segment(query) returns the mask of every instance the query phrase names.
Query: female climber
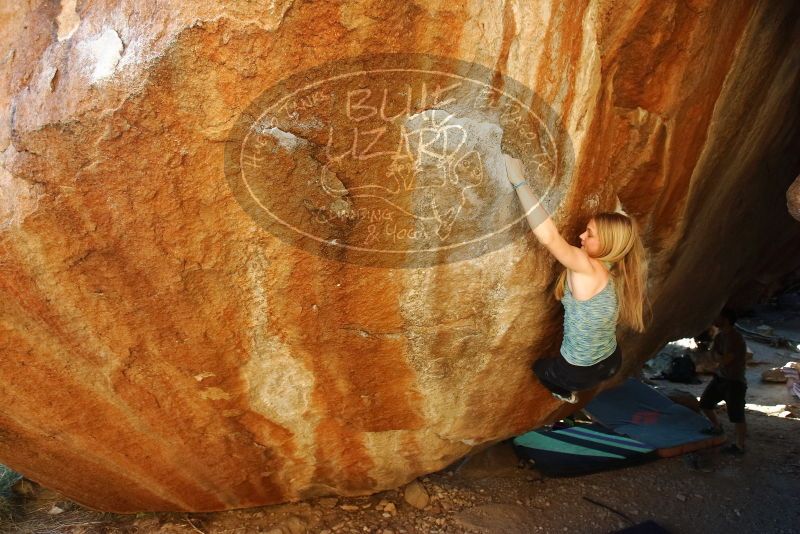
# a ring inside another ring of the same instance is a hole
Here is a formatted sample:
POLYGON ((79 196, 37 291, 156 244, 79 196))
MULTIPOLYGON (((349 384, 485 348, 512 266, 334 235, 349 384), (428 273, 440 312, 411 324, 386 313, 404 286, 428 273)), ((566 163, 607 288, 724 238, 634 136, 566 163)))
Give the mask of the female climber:
POLYGON ((644 331, 643 308, 646 273, 645 253, 635 222, 626 215, 619 213, 599 213, 589 220, 584 232, 580 234, 581 248, 571 245, 562 237, 526 181, 521 161, 504 154, 507 176, 518 195, 530 226, 539 242, 547 248, 565 269, 559 276, 554 292, 556 299, 561 301, 564 308, 564 335, 558 356, 535 360, 533 370, 540 382, 558 399, 572 403, 579 401, 576 393, 593 387, 615 375, 621 364, 621 352, 616 339, 617 321, 636 331, 644 331))

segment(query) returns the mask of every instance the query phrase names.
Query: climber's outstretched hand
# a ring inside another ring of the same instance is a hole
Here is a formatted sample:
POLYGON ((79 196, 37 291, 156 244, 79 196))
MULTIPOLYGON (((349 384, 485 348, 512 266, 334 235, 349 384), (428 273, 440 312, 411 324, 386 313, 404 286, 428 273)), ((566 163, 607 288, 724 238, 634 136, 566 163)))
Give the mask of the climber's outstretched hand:
POLYGON ((515 158, 507 154, 503 153, 503 158, 505 163, 507 178, 512 184, 516 184, 525 179, 524 174, 524 168, 521 160, 515 158))

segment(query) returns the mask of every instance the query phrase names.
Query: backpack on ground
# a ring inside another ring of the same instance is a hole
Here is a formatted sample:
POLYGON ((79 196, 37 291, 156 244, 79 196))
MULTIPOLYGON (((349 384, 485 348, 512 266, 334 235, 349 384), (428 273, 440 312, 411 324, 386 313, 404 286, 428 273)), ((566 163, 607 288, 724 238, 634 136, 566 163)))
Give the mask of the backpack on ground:
POLYGON ((683 354, 679 356, 673 357, 668 368, 663 374, 664 378, 672 382, 683 383, 697 383, 696 369, 694 361, 689 354, 683 354))

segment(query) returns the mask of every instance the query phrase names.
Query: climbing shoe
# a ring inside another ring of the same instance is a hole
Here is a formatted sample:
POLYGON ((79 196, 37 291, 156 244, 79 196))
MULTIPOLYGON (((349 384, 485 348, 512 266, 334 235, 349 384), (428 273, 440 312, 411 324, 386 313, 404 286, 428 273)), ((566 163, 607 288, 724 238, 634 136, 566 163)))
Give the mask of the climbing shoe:
POLYGON ((569 397, 563 396, 557 393, 553 392, 551 392, 552 396, 562 401, 573 404, 577 403, 578 401, 577 395, 576 395, 573 391, 569 397))

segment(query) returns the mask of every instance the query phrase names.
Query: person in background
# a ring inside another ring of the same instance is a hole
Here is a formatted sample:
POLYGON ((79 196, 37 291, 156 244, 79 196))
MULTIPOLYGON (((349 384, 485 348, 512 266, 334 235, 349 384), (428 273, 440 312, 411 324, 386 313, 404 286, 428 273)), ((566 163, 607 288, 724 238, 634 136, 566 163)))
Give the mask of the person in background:
POLYGON ((715 412, 715 408, 720 401, 725 400, 729 421, 735 425, 735 442, 723 448, 724 452, 741 456, 745 451, 746 428, 745 415, 745 397, 747 386, 745 374, 746 364, 746 344, 742 336, 734 327, 737 317, 735 312, 728 308, 724 308, 713 323, 719 332, 713 337, 712 351, 719 364, 711 381, 704 390, 700 400, 700 407, 712 425, 703 432, 712 435, 722 435, 724 431, 715 412))

